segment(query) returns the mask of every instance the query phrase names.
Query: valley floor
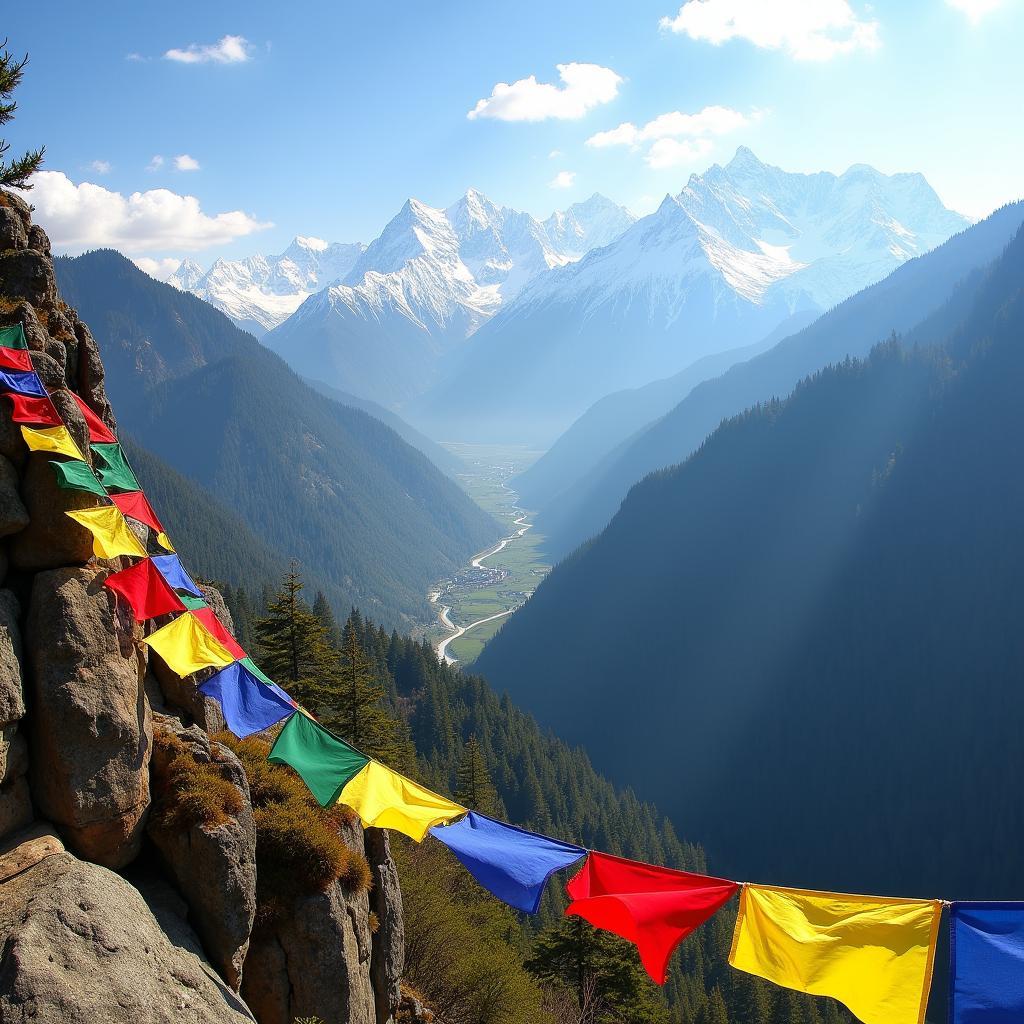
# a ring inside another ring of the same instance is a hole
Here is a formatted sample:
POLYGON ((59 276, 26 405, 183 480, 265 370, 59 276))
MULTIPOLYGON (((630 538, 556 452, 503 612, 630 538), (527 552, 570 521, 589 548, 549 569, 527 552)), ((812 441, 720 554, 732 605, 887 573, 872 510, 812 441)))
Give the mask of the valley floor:
POLYGON ((518 506, 516 492, 508 482, 535 461, 543 453, 525 446, 452 443, 444 446, 465 463, 465 471, 459 474, 460 482, 474 500, 509 528, 502 540, 479 554, 453 577, 439 582, 429 597, 438 610, 438 620, 429 633, 436 641, 438 656, 467 666, 478 656, 485 642, 500 628, 506 617, 527 599, 550 568, 540 552, 541 538, 530 519, 530 513, 518 506))

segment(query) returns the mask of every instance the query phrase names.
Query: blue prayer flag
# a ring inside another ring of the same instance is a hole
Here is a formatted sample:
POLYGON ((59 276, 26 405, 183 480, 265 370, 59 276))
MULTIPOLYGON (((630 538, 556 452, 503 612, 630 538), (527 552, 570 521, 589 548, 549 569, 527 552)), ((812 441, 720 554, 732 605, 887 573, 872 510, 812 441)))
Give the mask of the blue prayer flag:
POLYGON ((528 913, 537 913, 547 879, 556 871, 570 866, 587 854, 583 848, 529 832, 495 820, 471 810, 465 817, 452 825, 431 827, 430 833, 450 849, 478 883, 510 906, 528 913))
POLYGON ((1024 902, 956 902, 951 907, 951 967, 950 1024, 1017 1024, 1024 1019, 1024 902))
POLYGON ((267 729, 296 711, 294 706, 265 685, 241 662, 235 662, 213 675, 199 687, 200 692, 215 699, 220 703, 228 728, 240 739, 267 729))
POLYGON ((26 396, 47 397, 48 394, 39 377, 35 372, 0 370, 0 389, 26 396))
POLYGON ((183 591, 196 597, 203 598, 203 594, 185 570, 176 554, 168 554, 166 555, 152 556, 152 561, 165 580, 172 588, 183 591))

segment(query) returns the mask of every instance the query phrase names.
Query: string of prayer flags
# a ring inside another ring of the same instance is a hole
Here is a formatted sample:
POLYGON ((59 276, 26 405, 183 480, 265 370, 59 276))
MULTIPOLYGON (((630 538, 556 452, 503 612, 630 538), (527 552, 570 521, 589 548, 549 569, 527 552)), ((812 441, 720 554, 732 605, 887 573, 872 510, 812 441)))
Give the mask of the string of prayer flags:
POLYGON ((195 597, 203 597, 202 593, 185 570, 176 554, 152 556, 152 562, 171 587, 189 594, 195 597))
POLYGON ((96 471, 106 489, 134 492, 141 491, 141 486, 127 462, 120 444, 115 443, 92 444, 90 447, 95 457, 96 471))
POLYGON ((168 585, 150 559, 146 558, 134 565, 109 576, 104 581, 104 585, 122 598, 131 608, 136 621, 140 622, 166 614, 185 611, 182 601, 168 585))
POLYGON ((110 494, 111 501, 121 510, 123 515, 133 518, 159 533, 163 533, 163 527, 145 495, 141 490, 110 494))
POLYGON ((448 847, 478 883, 507 904, 526 913, 537 914, 547 881, 554 872, 570 866, 586 855, 586 849, 526 831, 471 810, 466 816, 452 824, 432 827, 429 833, 448 847))
POLYGON ((48 397, 48 393, 34 370, 20 371, 0 369, 0 387, 7 391, 25 396, 48 397))
POLYGON ((339 795, 351 779, 367 766, 369 759, 304 714, 293 713, 277 738, 268 756, 269 761, 290 766, 298 773, 320 805, 326 807, 336 802, 339 795))
POLYGON ((49 463, 55 474, 58 487, 70 490, 77 490, 91 493, 103 498, 107 497, 106 491, 95 475, 86 463, 76 460, 67 462, 52 461, 49 463))
POLYGON ((93 534, 93 551, 96 558, 114 558, 124 555, 145 558, 147 553, 116 506, 108 505, 90 509, 70 511, 64 513, 87 528, 93 534))
POLYGON ((728 902, 738 888, 737 883, 709 876, 659 867, 592 851, 583 867, 567 884, 566 889, 573 901, 566 911, 566 915, 578 915, 596 927, 613 932, 635 944, 645 969, 656 983, 665 984, 670 957, 681 941, 728 902))
POLYGON ((4 396, 12 402, 11 420, 16 423, 50 427, 64 426, 50 398, 29 397, 7 392, 4 396))
POLYGON ((216 615, 212 608, 208 606, 189 610, 217 640, 237 661, 246 657, 246 653, 216 615))
POLYGON ((825 893, 748 884, 743 888, 729 961, 732 966, 788 988, 838 999, 864 1024, 923 1024, 933 967, 935 944, 942 906, 940 901, 912 900, 825 893))
POLYGON ((223 668, 232 663, 235 659, 191 612, 186 611, 141 641, 150 646, 177 675, 184 677, 209 667, 223 668))
POLYGON ((347 805, 358 813, 364 825, 396 830, 419 842, 433 826, 447 822, 466 813, 467 809, 421 786, 372 759, 341 791, 339 802, 347 805))
POLYGON ((1016 1024, 1024 1019, 1024 902, 956 902, 951 906, 950 987, 949 1024, 1016 1024))
POLYGON ((292 703, 262 683, 240 660, 222 669, 199 686, 199 691, 219 701, 228 729, 241 739, 269 728, 295 712, 295 708, 292 703))
POLYGON ((90 434, 90 444, 105 443, 116 443, 117 440, 103 421, 84 401, 80 396, 71 391, 71 396, 77 405, 88 425, 90 434))
POLYGON ((20 322, 8 327, 0 328, 0 347, 10 349, 19 349, 26 350, 28 348, 23 326, 20 322))
POLYGON ((26 426, 21 426, 21 431, 27 447, 32 451, 50 452, 63 455, 84 462, 84 457, 65 426, 61 425, 37 429, 26 426))

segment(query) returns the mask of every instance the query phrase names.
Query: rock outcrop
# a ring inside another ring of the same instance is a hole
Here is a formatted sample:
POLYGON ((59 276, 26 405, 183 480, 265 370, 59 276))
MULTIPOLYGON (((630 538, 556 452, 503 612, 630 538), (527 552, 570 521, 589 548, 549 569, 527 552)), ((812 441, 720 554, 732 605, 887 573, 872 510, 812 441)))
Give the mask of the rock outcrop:
MULTIPOLYGON (((210 737, 226 727, 218 703, 197 693, 198 678, 179 679, 139 641, 153 623, 139 625, 102 583, 128 561, 94 559, 92 535, 63 513, 97 504, 93 494, 58 488, 47 453, 28 453, 8 402, 0 399, 0 1021, 16 1024, 120 1024, 124 1021, 289 1024, 298 1016, 316 1016, 327 1024, 388 1024, 397 1017, 404 946, 400 891, 385 834, 370 831, 364 843, 374 889, 335 883, 297 899, 257 927, 257 829, 246 772, 235 752, 210 737), (192 796, 181 796, 192 772, 192 796)), ((0 327, 23 325, 31 361, 84 457, 89 460, 89 429, 78 399, 116 433, 99 348, 88 329, 58 295, 47 237, 21 199, 0 191, 0 327)), ((346 824, 342 837, 362 869, 364 837, 358 825, 346 824)), ((232 619, 218 590, 203 586, 207 601, 229 629, 232 619)), ((143 543, 154 544, 146 526, 131 524, 143 543)))

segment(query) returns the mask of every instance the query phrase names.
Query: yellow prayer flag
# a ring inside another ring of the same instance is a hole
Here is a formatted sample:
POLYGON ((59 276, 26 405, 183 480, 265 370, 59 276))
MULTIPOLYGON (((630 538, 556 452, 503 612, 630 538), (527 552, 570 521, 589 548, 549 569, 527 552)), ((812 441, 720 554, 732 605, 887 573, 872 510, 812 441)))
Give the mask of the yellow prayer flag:
POLYGON ((157 543, 168 552, 174 553, 175 549, 171 543, 169 538, 165 531, 157 534, 157 543))
POLYGON ((835 998, 845 1004, 863 1024, 923 1024, 932 973, 935 943, 942 907, 941 901, 911 900, 823 893, 748 884, 743 890, 729 962, 734 967, 792 989, 835 998))
POLYGON ((123 515, 116 506, 111 505, 82 510, 68 511, 65 514, 87 528, 93 535, 93 547, 94 555, 99 558, 112 558, 124 555, 139 557, 146 557, 147 551, 129 527, 123 515))
POLYGON ((226 667, 236 660, 191 612, 185 612, 141 641, 150 646, 177 675, 184 677, 207 667, 226 667))
POLYGON ((80 461, 85 461, 83 455, 70 434, 66 426, 61 426, 34 428, 22 425, 21 430, 26 445, 32 451, 51 452, 67 456, 80 461))
POLYGON ((364 825, 394 829, 419 842, 432 826, 447 822, 466 813, 466 809, 400 775, 376 761, 370 761, 342 790, 338 802, 349 806, 358 813, 364 825))

